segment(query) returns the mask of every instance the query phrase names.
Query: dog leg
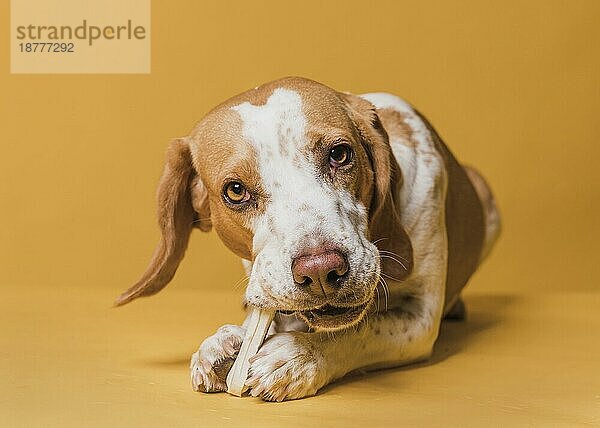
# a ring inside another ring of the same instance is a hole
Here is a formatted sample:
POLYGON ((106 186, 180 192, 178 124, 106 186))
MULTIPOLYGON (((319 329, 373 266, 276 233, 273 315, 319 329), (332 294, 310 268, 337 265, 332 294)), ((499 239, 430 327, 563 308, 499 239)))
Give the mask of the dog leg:
POLYGON ((228 372, 238 353, 245 334, 245 328, 234 325, 224 325, 218 329, 216 333, 203 341, 198 350, 192 356, 190 367, 192 386, 195 391, 208 392, 227 391, 227 386, 225 381, 228 372))
POLYGON ((258 354, 251 359, 250 377, 247 383, 253 396, 259 396, 268 401, 280 401, 300 398, 313 395, 321 388, 331 382, 351 372, 359 370, 371 370, 402 365, 428 358, 438 334, 442 308, 442 298, 439 294, 434 305, 420 305, 418 314, 395 310, 369 315, 367 320, 356 327, 333 333, 323 333, 288 332, 274 334, 266 340, 258 354))

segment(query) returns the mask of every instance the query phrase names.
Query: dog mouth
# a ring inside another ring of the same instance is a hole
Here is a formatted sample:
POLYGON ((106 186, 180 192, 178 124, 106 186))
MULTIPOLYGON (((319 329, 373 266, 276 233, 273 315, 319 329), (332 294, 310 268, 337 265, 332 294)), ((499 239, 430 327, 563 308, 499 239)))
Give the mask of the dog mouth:
POLYGON ((323 330, 336 330, 344 328, 357 323, 361 320, 369 305, 370 300, 361 304, 353 306, 336 306, 329 303, 312 309, 296 311, 279 311, 285 314, 298 314, 311 328, 323 330))

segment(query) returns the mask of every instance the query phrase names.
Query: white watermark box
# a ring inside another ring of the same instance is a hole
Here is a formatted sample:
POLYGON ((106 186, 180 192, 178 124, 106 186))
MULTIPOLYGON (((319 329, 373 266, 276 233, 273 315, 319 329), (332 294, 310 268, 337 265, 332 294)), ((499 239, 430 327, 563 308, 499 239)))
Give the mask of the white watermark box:
POLYGON ((149 73, 151 57, 150 10, 150 0, 11 0, 11 73, 149 73))

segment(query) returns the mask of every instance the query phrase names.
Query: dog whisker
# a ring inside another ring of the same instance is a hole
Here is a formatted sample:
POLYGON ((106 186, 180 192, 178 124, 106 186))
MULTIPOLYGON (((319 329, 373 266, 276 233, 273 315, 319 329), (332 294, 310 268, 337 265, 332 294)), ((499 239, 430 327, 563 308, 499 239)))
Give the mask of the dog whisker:
POLYGON ((236 290, 241 286, 244 282, 249 281, 250 277, 246 275, 244 275, 233 285, 233 289, 236 290))
MULTIPOLYGON (((389 288, 383 277, 379 276, 377 285, 376 289, 378 293, 378 289, 380 283, 384 292, 385 306, 385 312, 387 312, 388 308, 389 288)), ((378 310, 379 312, 379 307, 378 310)))
POLYGON ((402 266, 407 272, 408 270, 408 269, 404 263, 403 263, 399 260, 391 256, 383 255, 382 255, 379 257, 390 259, 396 262, 402 266))
POLYGON ((199 218, 192 221, 192 224, 197 223, 203 221, 210 220, 213 218, 209 217, 204 217, 206 218, 199 218))
MULTIPOLYGON (((383 249, 377 248, 380 253, 386 253, 386 254, 395 256, 403 260, 408 263, 409 261, 404 257, 396 253, 383 249)), ((383 240, 390 239, 387 237, 383 237, 374 241, 373 244, 375 245, 383 240)))
POLYGON ((389 294, 389 288, 387 284, 387 283, 383 277, 381 277, 382 282, 384 287, 385 307, 385 312, 389 311, 388 310, 389 294))
POLYGON ((372 242, 373 245, 376 245, 377 243, 383 241, 381 240, 390 239, 386 237, 381 237, 383 238, 380 238, 372 242))
POLYGON ((402 280, 395 278, 382 272, 381 273, 380 275, 388 279, 390 279, 394 281, 401 282, 402 280))
POLYGON ((393 256, 401 259, 408 263, 409 261, 404 257, 396 253, 386 250, 379 250, 380 253, 384 253, 384 254, 393 256))

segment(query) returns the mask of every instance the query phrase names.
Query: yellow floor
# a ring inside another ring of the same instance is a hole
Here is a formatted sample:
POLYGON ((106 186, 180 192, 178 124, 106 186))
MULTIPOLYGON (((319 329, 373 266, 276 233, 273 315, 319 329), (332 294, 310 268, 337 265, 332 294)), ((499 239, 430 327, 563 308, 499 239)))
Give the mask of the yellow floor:
POLYGON ((174 287, 158 296, 116 310, 109 306, 115 291, 91 287, 55 289, 36 287, 4 290, 0 305, 2 336, 0 375, 0 426, 87 426, 261 426, 474 426, 600 426, 600 293, 588 292, 536 295, 467 294, 469 321, 445 324, 431 363, 380 372, 339 382, 312 398, 286 403, 266 403, 254 398, 239 399, 225 394, 202 394, 191 392, 188 379, 188 358, 200 341, 223 323, 242 318, 233 293, 210 293, 174 287))

